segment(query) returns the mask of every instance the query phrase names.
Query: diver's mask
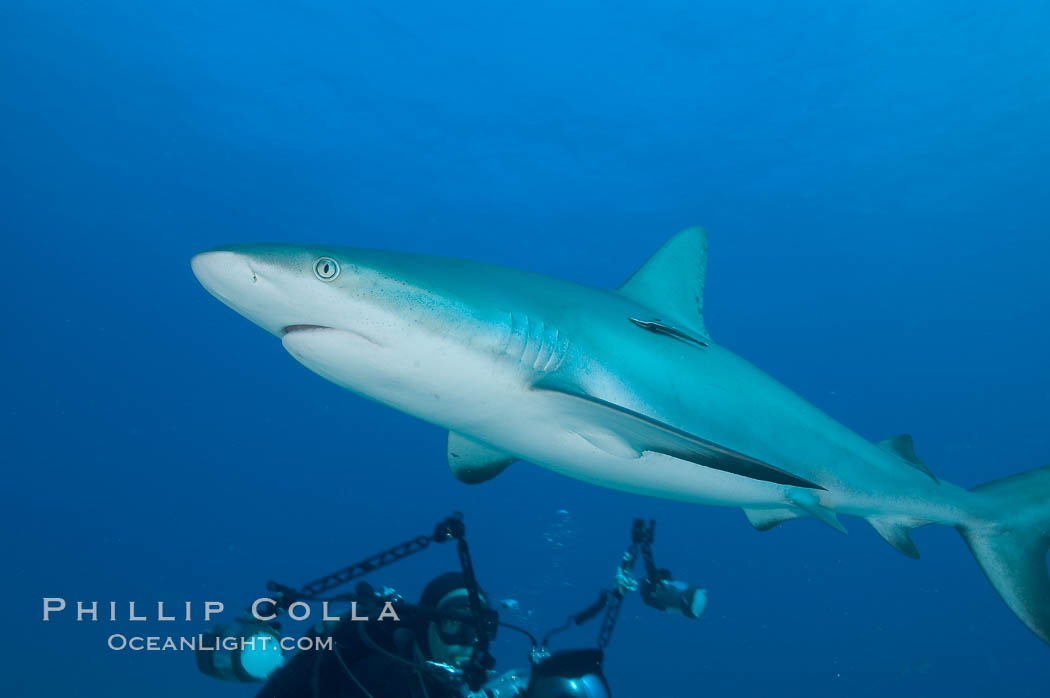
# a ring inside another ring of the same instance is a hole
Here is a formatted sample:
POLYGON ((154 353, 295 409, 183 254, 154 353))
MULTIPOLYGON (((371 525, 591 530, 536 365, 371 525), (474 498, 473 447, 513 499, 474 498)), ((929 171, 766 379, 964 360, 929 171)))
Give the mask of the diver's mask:
MULTIPOLYGON (((444 596, 439 602, 436 609, 430 612, 431 618, 427 625, 427 642, 430 656, 433 660, 459 666, 471 658, 478 633, 471 611, 469 596, 466 589, 455 589, 444 596)), ((486 606, 482 610, 486 634, 490 640, 495 637, 498 626, 498 614, 486 606)))

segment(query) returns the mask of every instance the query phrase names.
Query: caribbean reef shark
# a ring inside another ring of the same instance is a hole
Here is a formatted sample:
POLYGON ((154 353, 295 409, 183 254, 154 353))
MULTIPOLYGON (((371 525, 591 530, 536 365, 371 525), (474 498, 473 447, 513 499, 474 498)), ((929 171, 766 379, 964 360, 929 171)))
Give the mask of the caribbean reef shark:
POLYGON ((931 523, 956 526, 1003 601, 1039 637, 1050 644, 1050 582, 1045 561, 1050 542, 1050 466, 967 490, 938 479, 917 457, 910 436, 900 435, 873 444, 842 425, 768 375, 711 339, 702 315, 708 237, 700 227, 678 233, 616 290, 600 289, 520 270, 472 261, 366 249, 283 244, 252 244, 217 248, 195 255, 190 265, 202 285, 222 302, 281 339, 286 350, 309 369, 341 386, 449 430, 447 457, 454 475, 467 483, 483 483, 519 458, 589 483, 667 499, 742 508, 752 526, 763 531, 789 519, 811 516, 842 532, 839 515, 861 516, 900 553, 919 557, 909 529, 931 523))

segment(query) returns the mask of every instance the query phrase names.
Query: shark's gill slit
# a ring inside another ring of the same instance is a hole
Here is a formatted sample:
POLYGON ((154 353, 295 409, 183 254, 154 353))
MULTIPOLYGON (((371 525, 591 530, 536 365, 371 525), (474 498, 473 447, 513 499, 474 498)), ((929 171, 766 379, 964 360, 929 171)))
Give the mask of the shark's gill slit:
POLYGON ((536 354, 530 365, 533 370, 539 370, 540 365, 545 362, 550 348, 547 336, 547 328, 541 321, 537 334, 537 349, 536 354))
POLYGON ((523 343, 522 352, 518 359, 520 363, 525 364, 528 353, 532 344, 532 330, 533 330, 531 318, 525 314, 524 319, 523 343))
POLYGON ((554 335, 550 343, 550 352, 546 361, 540 370, 544 372, 547 372, 551 370, 552 365, 559 363, 560 345, 560 330, 556 327, 554 330, 554 335))
POLYGON ((539 371, 544 370, 545 365, 548 365, 556 350, 556 328, 544 323, 540 334, 541 340, 538 353, 536 358, 532 365, 534 370, 539 371))
POLYGON ((497 353, 501 355, 505 355, 509 353, 510 346, 513 340, 514 333, 513 328, 513 312, 505 311, 509 321, 506 325, 506 329, 503 333, 500 341, 497 353))
POLYGON ((545 371, 556 353, 557 328, 545 325, 542 336, 543 340, 535 362, 533 364, 533 368, 538 371, 545 371))
POLYGON ((527 341, 527 327, 523 329, 522 322, 522 318, 518 315, 512 313, 512 318, 511 341, 509 345, 507 354, 516 363, 520 361, 524 353, 527 341))
POLYGON ((522 364, 531 367, 537 356, 540 352, 540 344, 543 340, 543 325, 538 323, 526 314, 525 319, 525 347, 521 357, 522 364))

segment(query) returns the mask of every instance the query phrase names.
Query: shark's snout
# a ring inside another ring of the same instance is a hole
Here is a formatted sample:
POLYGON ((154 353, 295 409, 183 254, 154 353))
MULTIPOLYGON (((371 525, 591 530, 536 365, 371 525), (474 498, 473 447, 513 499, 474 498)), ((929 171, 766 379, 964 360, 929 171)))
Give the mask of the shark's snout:
POLYGON ((280 336, 284 327, 300 321, 289 294, 280 287, 280 271, 249 253, 233 249, 213 249, 198 254, 191 258, 191 269, 202 286, 210 293, 232 309, 274 334, 280 336))
POLYGON ((209 291, 225 302, 229 302, 239 291, 248 289, 257 282, 258 278, 249 261, 248 257, 242 254, 225 250, 212 250, 197 254, 191 260, 191 268, 198 281, 209 291))

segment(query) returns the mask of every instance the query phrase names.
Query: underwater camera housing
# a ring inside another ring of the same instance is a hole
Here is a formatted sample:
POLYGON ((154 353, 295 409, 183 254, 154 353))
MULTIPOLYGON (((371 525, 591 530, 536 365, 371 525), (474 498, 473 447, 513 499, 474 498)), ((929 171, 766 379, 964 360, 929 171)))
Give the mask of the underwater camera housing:
POLYGON ((221 680, 239 682, 256 682, 265 680, 284 664, 284 656, 280 647, 280 634, 277 628, 269 623, 248 617, 241 617, 231 623, 214 626, 201 635, 201 647, 196 653, 197 668, 205 675, 221 680))
POLYGON ((602 669, 603 650, 595 648, 565 650, 556 652, 536 662, 533 666, 523 698, 610 698, 610 690, 602 669))
POLYGON ((654 609, 671 613, 678 613, 688 618, 697 619, 704 613, 707 603, 707 590, 686 582, 673 579, 669 570, 659 569, 657 575, 648 575, 640 584, 640 594, 644 603, 654 609))
MULTIPOLYGON (((565 624, 549 631, 540 643, 535 643, 531 656, 532 669, 523 698, 609 698, 611 693, 602 669, 603 651, 610 641, 626 593, 639 588, 644 603, 652 608, 696 619, 704 613, 707 601, 706 589, 674 578, 669 570, 656 567, 652 550, 655 522, 635 518, 631 532, 631 543, 625 552, 615 576, 615 588, 603 590, 595 602, 567 619, 565 624), (579 626, 604 612, 595 648, 573 649, 549 653, 547 648, 552 637, 574 625, 579 626), (639 584, 632 572, 639 557, 643 560, 646 576, 639 584)), ((493 693, 491 698, 502 698, 503 694, 493 693)))

